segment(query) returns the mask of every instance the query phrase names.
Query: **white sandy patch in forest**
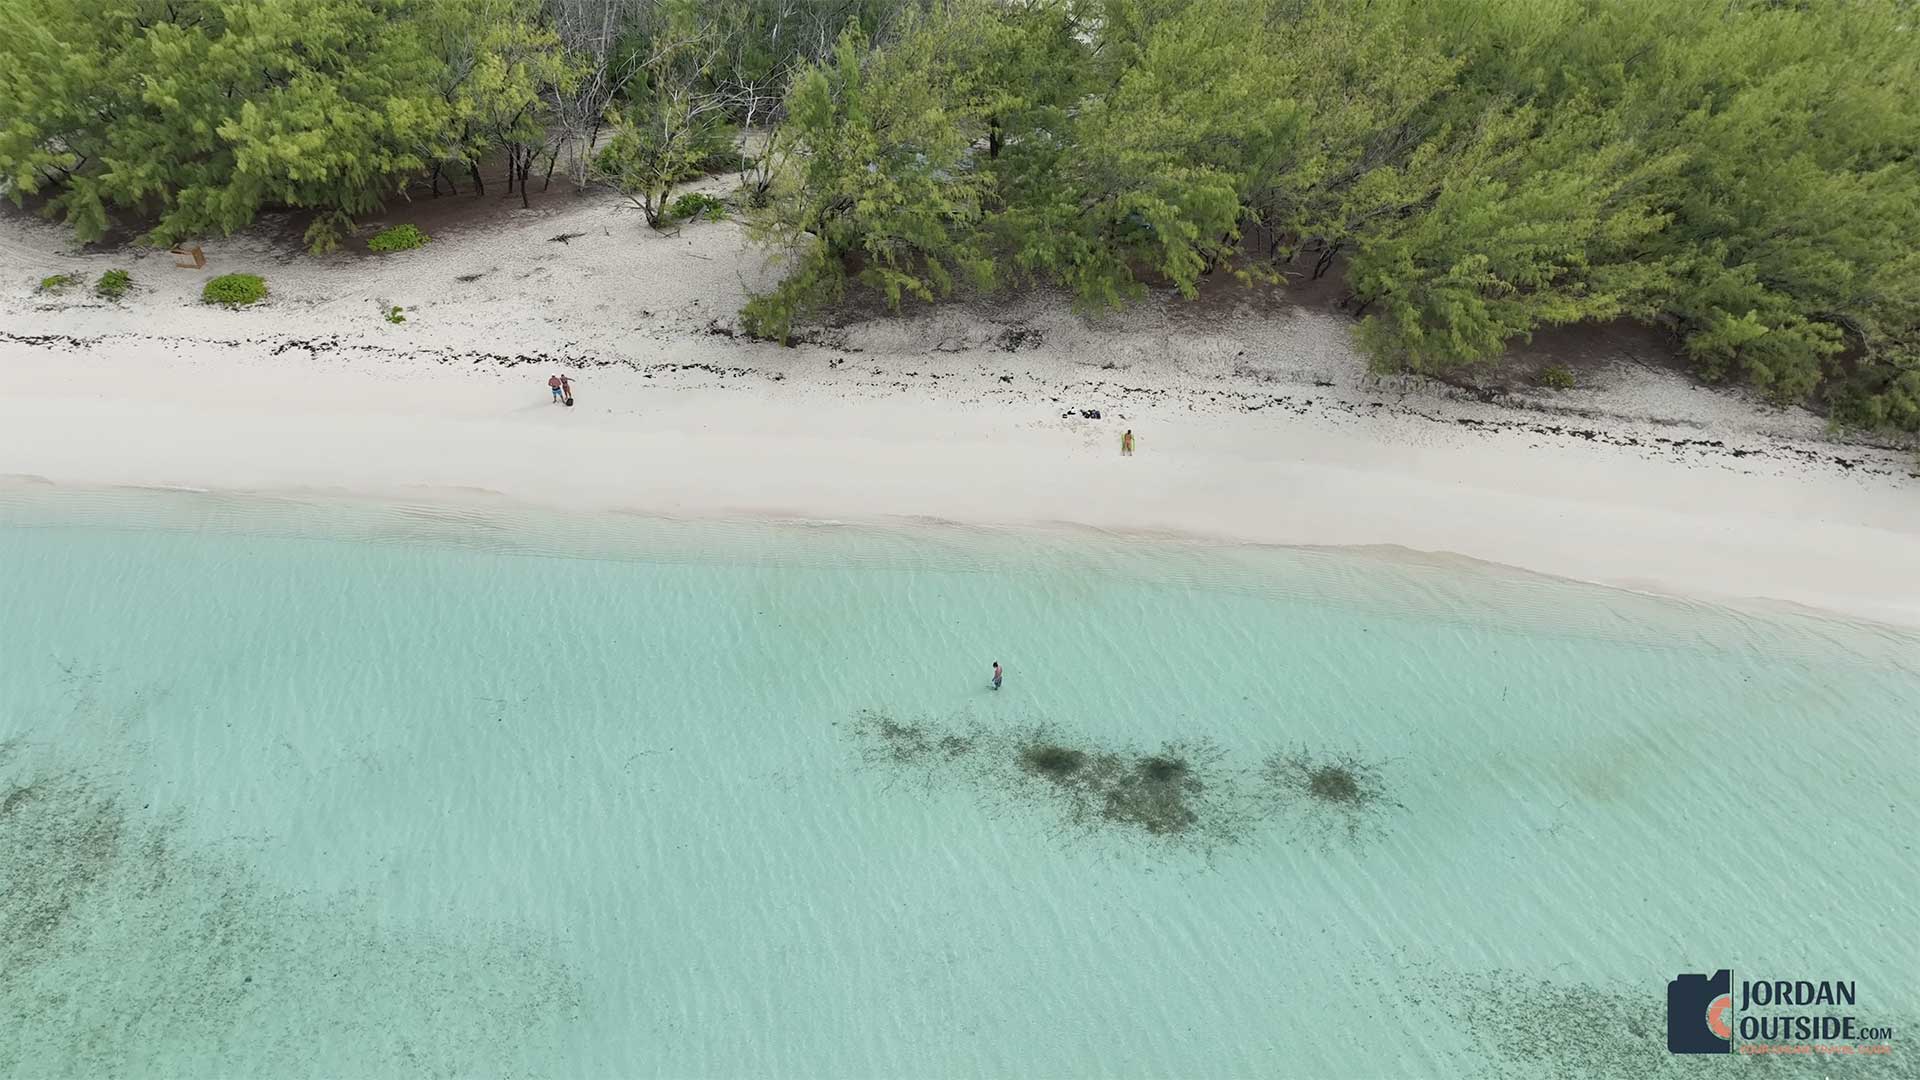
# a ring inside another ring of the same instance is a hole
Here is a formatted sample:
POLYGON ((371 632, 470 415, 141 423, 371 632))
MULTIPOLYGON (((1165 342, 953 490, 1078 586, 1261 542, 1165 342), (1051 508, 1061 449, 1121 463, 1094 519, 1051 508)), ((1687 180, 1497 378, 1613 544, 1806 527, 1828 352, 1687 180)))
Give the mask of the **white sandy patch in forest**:
POLYGON ((980 525, 1058 524, 1282 544, 1387 545, 1463 555, 1566 577, 1703 597, 1772 599, 1887 621, 1920 625, 1920 507, 1911 452, 1824 441, 1821 420, 1798 410, 1777 411, 1626 360, 1581 390, 1539 397, 1539 409, 1491 405, 1421 380, 1375 380, 1350 348, 1348 319, 1322 310, 1209 300, 1197 308, 1156 302, 1090 322, 1050 297, 948 306, 903 318, 856 322, 789 349, 727 336, 748 290, 770 275, 735 223, 698 223, 661 237, 608 196, 590 194, 443 233, 414 253, 312 257, 254 235, 206 244, 207 270, 176 269, 166 253, 75 255, 62 231, 12 215, 0 221, 0 258, 11 274, 0 294, 0 474, 68 485, 169 485, 247 491, 315 490, 409 500, 501 497, 535 504, 689 515, 759 515, 849 520, 929 517, 980 525), (271 300, 243 312, 199 305, 200 284, 224 271, 265 275, 271 300), (90 280, 115 265, 133 271, 136 291, 118 305, 91 298, 90 280), (60 299, 36 293, 40 277, 78 270, 90 283, 60 299), (550 405, 546 377, 562 370, 575 380, 577 407, 550 405), (1125 428, 1139 440, 1134 458, 1117 453, 1125 428), (399 326, 381 317, 392 304, 407 309, 399 326))

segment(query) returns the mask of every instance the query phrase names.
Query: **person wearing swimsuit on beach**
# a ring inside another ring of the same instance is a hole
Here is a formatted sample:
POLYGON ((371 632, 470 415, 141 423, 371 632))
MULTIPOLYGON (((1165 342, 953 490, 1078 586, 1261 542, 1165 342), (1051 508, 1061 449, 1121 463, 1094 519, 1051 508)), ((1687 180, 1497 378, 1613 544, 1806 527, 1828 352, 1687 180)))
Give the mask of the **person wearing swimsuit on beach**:
POLYGON ((1001 665, 995 660, 992 670, 992 688, 997 691, 1001 688, 1003 676, 1001 665))
POLYGON ((571 381, 569 377, 562 375, 559 378, 561 389, 561 394, 564 404, 570 407, 574 404, 573 397, 571 390, 571 381))
POLYGON ((563 379, 558 375, 554 375, 549 378, 548 382, 552 395, 552 402, 559 403, 563 401, 563 379))
POLYGON ((1130 428, 1124 432, 1121 442, 1121 452, 1123 456, 1132 456, 1134 449, 1134 437, 1130 428))

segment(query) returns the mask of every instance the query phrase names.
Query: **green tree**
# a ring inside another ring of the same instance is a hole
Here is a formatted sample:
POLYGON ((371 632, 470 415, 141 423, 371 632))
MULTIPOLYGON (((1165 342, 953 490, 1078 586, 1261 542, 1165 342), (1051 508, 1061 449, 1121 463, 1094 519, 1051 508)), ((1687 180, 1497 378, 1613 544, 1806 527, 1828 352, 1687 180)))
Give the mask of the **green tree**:
POLYGON ((1042 107, 1027 116, 1044 124, 1010 131, 1005 207, 993 217, 1003 245, 1018 270, 1057 279, 1090 304, 1112 304, 1139 293, 1141 269, 1192 296, 1202 274, 1237 254, 1244 199, 1295 137, 1301 123, 1299 106, 1285 95, 1253 32, 1267 16, 1259 0, 1200 0, 1153 24, 1110 86, 1101 84, 1096 71, 1084 96, 1065 109, 1042 107), (1068 118, 1064 129, 1055 129, 1056 117, 1068 118))
POLYGON ((699 174, 703 162, 729 147, 733 141, 717 100, 681 87, 648 96, 615 118, 612 139, 596 160, 596 174, 614 184, 643 215, 648 226, 659 230, 667 224, 672 193, 679 183, 699 174))
MULTIPOLYGON (((1432 184, 1408 183, 1408 172, 1430 171, 1449 128, 1438 107, 1454 86, 1463 60, 1411 24, 1408 11, 1392 3, 1361 6, 1329 0, 1316 0, 1280 14, 1262 29, 1261 46, 1287 97, 1298 104, 1299 127, 1254 181, 1246 212, 1260 240, 1259 252, 1277 267, 1290 267, 1309 246, 1315 256, 1310 275, 1321 278, 1359 238, 1417 212, 1432 193, 1432 184)), ((1480 118, 1470 114, 1468 128, 1480 118)))
POLYGON ((1707 378, 1741 378, 1784 402, 1823 396, 1841 423, 1920 425, 1920 169, 1920 59, 1911 0, 1737 0, 1706 5, 1634 0, 946 0, 859 60, 859 76, 886 71, 914 102, 935 101, 912 125, 873 121, 877 108, 841 60, 803 76, 787 102, 810 119, 763 231, 795 276, 750 311, 779 326, 838 295, 855 266, 890 296, 923 295, 873 270, 862 247, 878 242, 890 267, 959 252, 981 281, 1057 280, 1090 304, 1117 303, 1157 281, 1192 296, 1201 277, 1223 266, 1248 282, 1345 266, 1362 342, 1378 365, 1436 371, 1483 360, 1542 325, 1623 318, 1669 321, 1707 378), (954 32, 974 47, 928 51, 925 41, 954 32), (889 182, 885 201, 862 198, 867 183, 889 182), (922 223, 918 232, 879 225, 886 219, 922 223))
POLYGON ((437 56, 441 95, 450 113, 442 143, 466 165, 478 193, 485 193, 478 163, 495 152, 505 156, 510 194, 518 186, 524 207, 528 205, 528 178, 534 163, 545 150, 551 162, 559 147, 549 144, 554 101, 570 91, 579 77, 578 67, 570 61, 555 31, 539 22, 539 0, 432 0, 423 29, 437 56))
POLYGON ((1823 395, 1843 423, 1915 425, 1914 394, 1920 352, 1920 171, 1912 168, 1920 126, 1911 102, 1920 90, 1920 52, 1912 48, 1913 7, 1901 0, 1734 0, 1725 4, 1676 5, 1660 0, 1428 0, 1395 0, 1419 33, 1464 59, 1455 103, 1510 96, 1551 116, 1590 101, 1615 112, 1621 133, 1648 157, 1679 161, 1656 186, 1656 199, 1670 223, 1642 244, 1636 257, 1665 269, 1652 306, 1678 321, 1685 350, 1708 378, 1741 377, 1782 402, 1823 395))
POLYGON ((263 206, 292 206, 320 211, 307 237, 316 250, 333 246, 353 213, 368 211, 424 167, 445 123, 445 110, 432 85, 433 63, 418 35, 404 32, 412 9, 402 0, 171 0, 11 0, 0 7, 0 81, 8 107, 0 113, 0 168, 15 199, 45 193, 47 213, 63 218, 83 241, 104 236, 114 209, 153 213, 147 240, 162 244, 209 232, 229 233, 248 224, 263 206))
POLYGON ((1893 399, 1882 415, 1870 401, 1882 392, 1900 393, 1901 376, 1920 364, 1920 173, 1913 165, 1920 143, 1920 120, 1911 104, 1920 90, 1920 57, 1910 45, 1912 10, 1900 15, 1892 5, 1866 4, 1748 11, 1691 51, 1668 59, 1667 92, 1638 102, 1652 124, 1666 124, 1693 152, 1671 191, 1676 224, 1668 234, 1669 252, 1687 268, 1667 308, 1682 319, 1687 348, 1710 377, 1738 374, 1780 400, 1801 400, 1825 380, 1843 418, 1900 422, 1907 412, 1893 399))
POLYGON ((554 120, 561 138, 574 144, 568 171, 578 189, 584 189, 590 179, 591 161, 610 108, 638 73, 644 55, 627 45, 638 32, 644 13, 653 7, 652 0, 549 0, 546 6, 557 34, 578 76, 554 95, 554 120))
POLYGON ((1492 108, 1472 132, 1453 142, 1444 134, 1412 155, 1408 165, 1379 175, 1406 184, 1387 202, 1418 207, 1420 212, 1384 218, 1360 235, 1348 279, 1364 314, 1359 339, 1382 367, 1435 371, 1496 356, 1513 338, 1524 338, 1539 326, 1652 314, 1668 278, 1667 267, 1638 253, 1666 224, 1656 185, 1678 164, 1674 158, 1648 159, 1630 143, 1616 138, 1617 118, 1573 104, 1546 121, 1532 107, 1492 108))
POLYGON ((875 50, 857 30, 844 33, 830 62, 806 69, 798 78, 787 102, 788 120, 780 136, 794 145, 795 171, 772 188, 769 204, 754 217, 753 230, 787 266, 787 277, 773 292, 751 299, 742 318, 749 333, 785 340, 794 322, 841 298, 850 279, 874 288, 895 308, 908 296, 930 301, 964 282, 983 288, 993 280, 993 265, 979 227, 990 177, 974 168, 969 151, 975 125, 964 114, 966 91, 962 67, 967 45, 955 24, 938 20, 909 20, 890 47, 875 50))
POLYGON ((625 93, 626 102, 613 117, 614 135, 607 148, 596 157, 596 172, 616 186, 642 212, 649 227, 660 229, 667 219, 672 192, 678 184, 701 173, 703 164, 730 148, 734 140, 726 121, 726 97, 711 87, 711 72, 725 45, 725 29, 714 17, 719 8, 707 8, 693 0, 670 0, 661 7, 648 38, 635 44, 647 51, 625 93))

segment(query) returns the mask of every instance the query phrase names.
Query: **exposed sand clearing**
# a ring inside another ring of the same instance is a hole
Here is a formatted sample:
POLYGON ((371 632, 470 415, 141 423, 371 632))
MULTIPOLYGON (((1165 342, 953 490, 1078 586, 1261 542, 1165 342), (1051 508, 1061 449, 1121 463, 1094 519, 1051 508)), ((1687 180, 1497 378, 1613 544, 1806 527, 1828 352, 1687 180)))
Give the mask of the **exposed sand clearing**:
POLYGON ((1153 304, 1089 323, 1048 297, 850 324, 790 350, 729 336, 738 306, 767 271, 733 224, 694 224, 673 238, 654 235, 608 197, 591 195, 397 255, 308 257, 247 237, 207 245, 207 271, 179 270, 166 254, 61 256, 61 232, 13 217, 0 224, 0 251, 15 273, 0 301, 0 473, 71 485, 162 484, 263 491, 314 489, 402 499, 485 497, 677 514, 777 515, 853 519, 924 516, 981 524, 1059 523, 1286 544, 1386 544, 1465 555, 1571 577, 1701 596, 1766 598, 1920 625, 1920 513, 1911 453, 1824 442, 1818 417, 1770 410, 1631 362, 1533 409, 1491 406, 1422 381, 1373 380, 1350 350, 1342 316, 1219 296, 1191 306, 1153 304), (118 306, 76 293, 53 301, 32 291, 42 275, 131 269, 137 291, 118 306), (205 277, 234 270, 266 275, 272 299, 237 313, 195 302, 205 277), (544 380, 559 370, 575 378, 577 408, 550 405, 544 380), (1138 455, 1119 457, 1120 432, 1136 431, 1138 455), (409 309, 401 326, 380 317, 389 304, 409 309))

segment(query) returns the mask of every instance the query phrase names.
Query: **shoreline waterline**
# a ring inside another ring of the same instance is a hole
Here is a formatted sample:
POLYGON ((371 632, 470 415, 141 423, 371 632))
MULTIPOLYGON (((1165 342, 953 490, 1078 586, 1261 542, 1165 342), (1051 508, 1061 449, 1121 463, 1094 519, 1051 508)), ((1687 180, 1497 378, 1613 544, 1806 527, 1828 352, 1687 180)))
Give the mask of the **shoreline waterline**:
POLYGON ((1583 421, 1578 431, 1534 414, 1316 379, 1155 368, 1093 378, 1084 355, 1002 354, 900 355, 864 351, 857 365, 822 348, 766 349, 709 340, 631 338, 583 378, 578 409, 552 408, 536 366, 457 362, 442 354, 306 350, 277 338, 198 342, 139 336, 74 346, 59 357, 58 379, 43 376, 44 350, 0 341, 0 470, 72 487, 135 485, 356 497, 402 502, 507 503, 664 517, 953 522, 1026 528, 1064 523, 1111 533, 1303 546, 1392 546, 1464 556, 1570 579, 1699 599, 1764 598, 1886 623, 1920 627, 1920 509, 1906 498, 1905 462, 1844 458, 1818 446, 1655 421, 1583 421), (1105 421, 1084 420, 1061 404, 1088 399, 1111 408, 1105 421), (1122 424, 1141 439, 1134 457, 1119 456, 1122 424))
POLYGON ((1069 554, 1079 548, 1211 556, 1217 563, 1235 558, 1374 562, 1391 571, 1455 576, 1465 588, 1452 602, 1473 601, 1472 582, 1493 589, 1496 595, 1475 606, 1481 616, 1498 617, 1506 598, 1541 589, 1591 590, 1594 597, 1646 601, 1649 609, 1717 613, 1729 617, 1794 622, 1889 640, 1889 655, 1903 657, 1920 624, 1767 597, 1726 596, 1565 576, 1449 551, 1431 551, 1390 543, 1341 545, 1272 542, 1158 529, 1113 528, 1070 521, 976 522, 926 516, 816 517, 800 514, 684 513, 532 502, 494 492, 444 489, 383 496, 330 490, 230 491, 183 485, 57 485, 38 477, 0 475, 0 526, 81 525, 105 528, 242 531, 320 539, 439 544, 559 558, 619 558, 658 544, 696 559, 730 534, 757 548, 766 533, 801 537, 843 534, 927 549, 1069 554))

